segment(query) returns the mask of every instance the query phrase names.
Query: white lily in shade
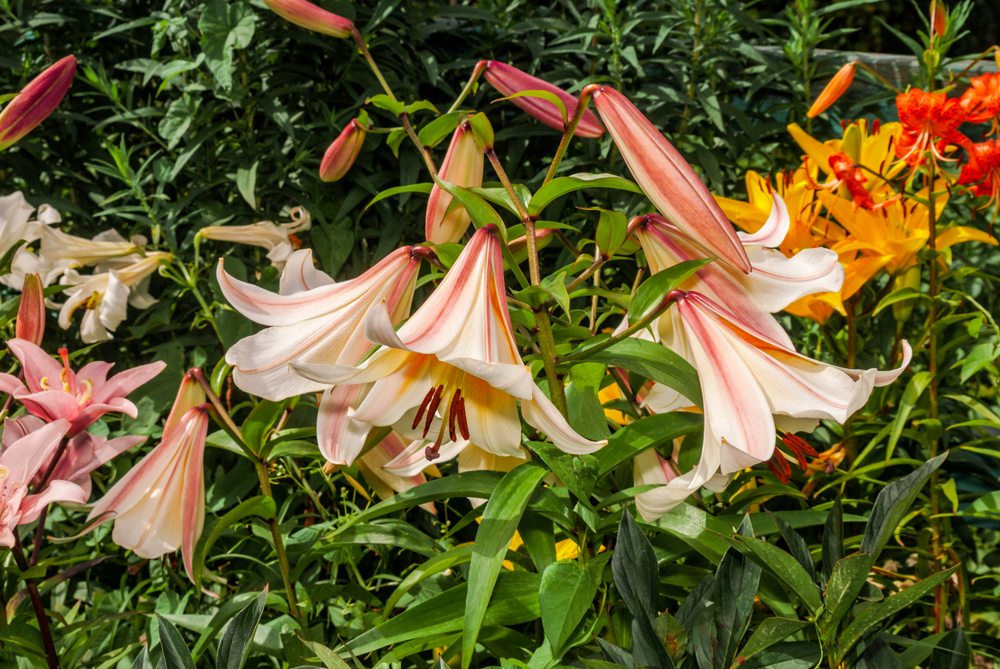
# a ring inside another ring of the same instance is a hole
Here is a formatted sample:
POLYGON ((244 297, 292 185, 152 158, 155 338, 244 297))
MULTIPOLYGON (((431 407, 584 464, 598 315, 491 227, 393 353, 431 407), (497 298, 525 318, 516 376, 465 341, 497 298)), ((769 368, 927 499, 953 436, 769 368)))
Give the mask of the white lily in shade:
POLYGON ((676 477, 658 489, 644 493, 642 515, 650 520, 660 516, 708 483, 718 474, 727 475, 770 459, 774 453, 777 429, 796 431, 823 418, 843 423, 866 403, 874 387, 886 385, 896 380, 909 363, 912 354, 909 345, 903 341, 904 358, 899 369, 886 372, 840 368, 810 359, 757 329, 726 308, 695 292, 674 291, 672 295, 687 348, 682 351, 672 347, 670 339, 662 342, 688 359, 698 372, 704 403, 705 425, 701 459, 695 468, 676 477))
POLYGON ((233 242, 257 246, 268 249, 267 257, 280 271, 292 253, 300 247, 301 243, 295 234, 311 229, 311 215, 302 207, 294 207, 290 213, 291 222, 278 225, 270 221, 264 221, 248 225, 234 226, 211 226, 203 228, 196 233, 196 243, 201 239, 233 242))
POLYGON ((603 121, 638 184, 657 209, 695 241, 709 251, 708 255, 717 257, 745 274, 751 271, 750 262, 731 225, 705 185, 683 157, 657 128, 623 95, 613 88, 591 84, 583 90, 590 93, 603 121))
POLYGON ((39 207, 35 220, 29 220, 35 208, 28 203, 21 192, 17 191, 9 195, 0 197, 0 256, 6 254, 15 243, 22 240, 27 243, 15 252, 11 267, 11 273, 0 277, 0 283, 9 287, 20 290, 26 274, 35 273, 39 274, 44 286, 49 286, 62 271, 63 267, 57 267, 28 248, 34 242, 39 240, 47 226, 60 221, 60 215, 53 207, 44 204, 39 207))
POLYGON ((128 305, 142 309, 148 308, 155 300, 146 292, 147 280, 161 265, 172 260, 172 254, 164 252, 150 252, 140 260, 119 270, 112 269, 103 273, 82 276, 74 269, 67 270, 62 280, 73 286, 63 291, 70 297, 60 308, 58 323, 62 329, 69 329, 74 311, 82 307, 85 311, 81 323, 81 338, 86 343, 105 341, 113 338, 111 334, 126 317, 128 305))
MULTIPOLYGON (((40 255, 54 264, 65 268, 92 265, 129 256, 134 260, 141 258, 136 253, 138 244, 131 240, 125 240, 117 231, 109 230, 101 233, 91 239, 74 236, 54 228, 44 227, 42 230, 40 255)), ((138 237, 135 241, 145 241, 145 237, 138 237)))
POLYGON ((161 442, 96 502, 88 517, 88 521, 95 521, 91 527, 114 519, 113 541, 120 546, 132 550, 142 558, 153 559, 181 548, 186 572, 193 581, 193 549, 203 529, 205 510, 205 494, 203 472, 203 460, 208 421, 209 404, 187 410, 164 436, 161 442))
POLYGON ((404 247, 394 251, 372 268, 355 279, 338 283, 313 267, 310 251, 300 251, 290 256, 281 277, 280 291, 277 295, 254 285, 236 280, 226 273, 220 260, 217 277, 223 293, 234 308, 252 321, 269 327, 236 343, 227 353, 226 361, 234 367, 234 381, 243 391, 275 401, 309 392, 324 392, 320 402, 317 429, 321 452, 333 464, 351 464, 357 453, 341 453, 339 445, 344 430, 359 431, 349 420, 349 408, 360 389, 352 385, 338 386, 306 378, 291 371, 288 364, 355 365, 372 346, 364 334, 364 317, 373 306, 391 311, 390 322, 398 323, 409 314, 420 261, 433 252, 424 247, 404 247))
MULTIPOLYGON (((533 381, 531 373, 522 362, 514 339, 504 290, 502 256, 495 226, 485 226, 477 231, 437 288, 413 316, 396 331, 386 308, 371 309, 365 321, 365 338, 383 346, 356 368, 339 365, 292 363, 292 369, 310 379, 325 384, 373 384, 350 418, 367 426, 392 426, 402 436, 431 442, 423 450, 428 461, 441 457, 441 448, 458 449, 469 440, 482 449, 498 455, 518 456, 522 432, 516 404, 520 401, 524 420, 548 435, 557 446, 569 453, 591 453, 606 443, 586 440, 575 432, 533 381)), ((357 454, 364 443, 364 431, 356 432, 340 446, 345 454, 357 454)))

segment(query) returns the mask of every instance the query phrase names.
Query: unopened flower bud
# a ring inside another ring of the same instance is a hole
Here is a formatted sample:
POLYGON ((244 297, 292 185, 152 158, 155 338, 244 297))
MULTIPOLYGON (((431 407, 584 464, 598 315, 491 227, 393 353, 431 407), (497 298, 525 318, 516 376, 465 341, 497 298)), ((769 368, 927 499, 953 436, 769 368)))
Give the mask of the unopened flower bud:
POLYGON ((38 125, 55 110, 69 89, 76 69, 76 59, 71 55, 55 63, 30 82, 0 113, 0 150, 6 149, 19 140, 38 125))
MULTIPOLYGON (((893 279, 893 286, 894 290, 900 290, 906 288, 910 288, 916 291, 919 290, 922 276, 922 267, 919 265, 915 265, 893 279)), ((891 304, 894 317, 897 323, 905 323, 910 317, 916 303, 916 298, 911 298, 896 301, 891 304)))
POLYGON ((320 168, 320 177, 325 182, 333 182, 339 180, 349 171, 356 159, 362 147, 366 134, 366 127, 357 119, 353 119, 344 129, 334 142, 329 146, 323 157, 320 168))
POLYGON ((947 28, 947 11, 944 4, 941 0, 932 0, 931 5, 931 23, 933 31, 937 36, 942 37, 945 35, 947 28))
MULTIPOLYGON (((484 165, 484 153, 477 143, 469 123, 465 122, 456 129, 447 153, 439 171, 439 177, 443 180, 465 188, 482 186, 484 165)), ((429 197, 425 221, 425 233, 429 241, 435 244, 456 243, 462 238, 471 222, 471 218, 463 206, 459 205, 449 210, 453 197, 435 184, 429 197)))
POLYGON ((15 328, 16 337, 30 342, 36 345, 40 345, 44 334, 45 318, 44 296, 42 283, 38 274, 27 274, 25 276, 15 328))
POLYGON ((844 65, 834 76, 820 94, 807 112, 808 118, 814 118, 831 106, 838 99, 839 99, 852 83, 855 73, 857 63, 853 61, 844 65))
POLYGON ((354 25, 352 21, 322 9, 306 0, 264 0, 265 4, 273 11, 286 20, 301 27, 338 38, 346 38, 351 35, 354 25))

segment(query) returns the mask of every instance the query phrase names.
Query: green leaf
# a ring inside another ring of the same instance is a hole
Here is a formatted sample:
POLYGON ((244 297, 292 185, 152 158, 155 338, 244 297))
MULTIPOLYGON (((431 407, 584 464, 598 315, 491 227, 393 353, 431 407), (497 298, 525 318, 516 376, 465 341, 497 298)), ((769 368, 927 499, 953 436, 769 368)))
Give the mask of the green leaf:
POLYGON ((971 649, 965 634, 965 630, 961 627, 956 627, 948 632, 940 642, 938 648, 934 650, 931 660, 930 669, 967 669, 972 662, 971 649))
POLYGON ((825 609, 820 622, 821 629, 830 635, 834 634, 840 621, 848 614, 862 588, 867 580, 872 563, 869 555, 865 553, 860 553, 841 559, 834 566, 828 581, 824 605, 825 609))
POLYGON ((438 185, 461 203, 465 208, 477 229, 489 225, 496 225, 504 245, 507 241, 506 228, 499 214, 480 196, 467 189, 438 178, 438 185))
POLYGON ((409 115, 412 115, 419 111, 431 111, 440 116, 440 113, 432 103, 426 100, 418 100, 406 106, 403 111, 409 115))
POLYGON ((605 210, 601 209, 599 221, 595 237, 597 247, 602 254, 610 258, 619 250, 624 243, 627 235, 628 219, 622 212, 605 210))
POLYGON ((203 47, 208 67, 212 72, 219 87, 225 91, 233 90, 234 58, 234 50, 246 48, 252 40, 255 30, 256 16, 252 8, 244 3, 229 4, 226 0, 210 0, 204 7, 198 22, 198 27, 202 34, 203 47))
POLYGON ((492 149, 494 144, 495 138, 494 132, 489 120, 485 114, 481 112, 468 119, 471 126, 475 140, 480 147, 487 151, 492 149))
POLYGON ((568 317, 570 314, 570 300, 565 281, 566 277, 566 272, 560 272, 555 275, 550 275, 543 278, 540 283, 540 287, 554 299, 559 306, 563 309, 568 317))
POLYGON ((783 538, 791 553, 809 575, 811 580, 815 582, 817 578, 815 566, 809 546, 803 538, 784 520, 781 517, 768 512, 769 517, 773 520, 783 538))
POLYGON ((934 374, 927 371, 915 373, 907 385, 900 402, 886 450, 885 461, 890 459, 911 412, 923 393, 934 378, 934 374))
POLYGON ((605 564, 611 555, 606 551, 584 565, 577 560, 564 560, 550 564, 543 573, 539 592, 539 604, 543 629, 552 649, 552 657, 561 657, 564 646, 585 614, 593 608, 593 603, 605 564))
POLYGON ((539 455, 544 463, 558 476, 578 500, 589 507, 589 499, 598 478, 598 461, 595 455, 589 455, 573 456, 566 453, 553 444, 546 442, 529 441, 528 445, 532 451, 539 455))
POLYGON ((399 601, 407 592, 423 580, 433 575, 471 561, 474 546, 466 543, 431 557, 426 561, 412 570, 407 575, 399 584, 386 602, 382 618, 383 622, 388 619, 399 601))
POLYGON ((523 90, 506 97, 493 101, 494 103, 499 101, 510 100, 520 97, 533 97, 543 99, 553 104, 560 113, 564 127, 569 123, 568 116, 564 102, 560 97, 550 91, 540 90, 523 90))
POLYGON ((627 317, 630 324, 634 324, 645 318, 660 307, 667 294, 681 285, 685 280, 714 259, 698 259, 679 263, 654 274, 641 284, 632 297, 629 306, 627 317))
POLYGON ((199 540, 193 561, 193 568, 196 581, 200 581, 206 558, 210 549, 223 533, 236 523, 250 516, 256 516, 266 520, 275 517, 276 511, 274 499, 269 496, 260 495, 249 499, 242 502, 225 514, 214 526, 211 533, 199 540))
POLYGON ((249 169, 243 168, 238 168, 236 179, 238 190, 251 207, 256 211, 257 205, 255 193, 256 175, 259 161, 255 161, 249 169))
POLYGON ((158 622, 160 639, 163 650, 163 659, 167 669, 195 669, 194 661, 182 637, 172 623, 157 613, 155 618, 158 622))
POLYGON ((319 659, 327 669, 350 669, 350 667, 338 654, 321 643, 305 639, 300 637, 301 642, 311 651, 315 653, 319 659))
POLYGON ((263 612, 268 592, 267 586, 263 591, 231 620, 223 633, 219 643, 216 659, 216 669, 242 669, 249 655, 251 643, 263 612))
POLYGON ((366 205, 366 210, 379 201, 398 194, 416 192, 425 194, 429 194, 433 188, 433 184, 429 183, 419 183, 406 186, 401 186, 387 189, 381 192, 366 205))
POLYGON ((946 452, 927 462, 916 470, 886 486, 879 494, 872 509, 859 551, 869 553, 873 564, 914 501, 926 481, 941 464, 949 453, 946 452))
POLYGON ((404 112, 406 107, 405 103, 393 99, 385 93, 374 96, 366 100, 366 104, 371 104, 378 108, 388 111, 397 117, 404 112))
POLYGON ((762 621, 739 653, 733 666, 736 667, 742 664, 742 660, 748 659, 783 640, 796 632, 809 626, 810 622, 773 617, 762 621))
POLYGON ((241 427, 241 432, 244 442, 256 453, 260 453, 266 442, 268 434, 277 422, 287 405, 287 401, 275 402, 263 399, 250 413, 241 427))
POLYGON ((615 585, 632 616, 633 655, 636 665, 653 669, 673 669, 674 665, 672 658, 655 630, 655 619, 658 612, 659 572, 655 553, 648 540, 627 509, 622 515, 618 535, 618 541, 612 560, 612 571, 615 585))
POLYGON ((735 538, 750 550, 755 562, 777 578, 781 584, 792 592, 814 613, 822 606, 822 601, 816 586, 808 573, 792 555, 765 541, 757 539, 739 536, 735 538))
MULTIPOLYGON (((469 584, 463 583, 412 607, 375 628, 361 634, 348 642, 346 648, 359 656, 392 644, 449 632, 460 632, 465 624, 465 606, 469 584)), ((482 618, 482 626, 515 625, 536 619, 540 614, 538 594, 541 577, 537 574, 520 571, 511 572, 505 571, 499 575, 485 614, 482 618)))
POLYGON ((739 669, 813 669, 818 666, 823 655, 820 646, 814 642, 790 642, 776 645, 754 656, 744 663, 739 665, 739 669))
POLYGON ((858 615, 847 627, 841 635, 834 656, 836 665, 840 662, 857 642, 871 629, 888 618, 910 607, 931 590, 947 580, 958 568, 957 565, 951 568, 928 577, 904 590, 870 606, 858 615))
POLYGON ((152 669, 147 646, 143 645, 138 656, 130 666, 130 669, 152 669))
POLYGON ((885 308, 895 303, 905 300, 922 299, 932 301, 929 295, 927 295, 911 287, 904 287, 891 293, 881 300, 872 315, 875 316, 885 308))
POLYGON ((631 181, 615 175, 607 174, 577 174, 572 176, 555 178, 540 188, 532 197, 528 206, 528 215, 537 216, 549 204, 561 196, 574 191, 590 188, 609 188, 628 191, 635 193, 642 193, 641 189, 631 181))
MULTIPOLYGON (((14 242, 8 250, 0 258, 0 276, 10 274, 14 257, 18 250, 28 242, 23 239, 21 239, 14 242)), ((19 300, 19 296, 15 299, 19 300)))
POLYGON ((844 539, 843 508, 839 492, 826 520, 822 541, 822 574, 824 583, 829 580, 833 566, 845 556, 844 539))
MULTIPOLYGON (((713 615, 717 636, 713 648, 713 669, 728 669, 734 658, 740 642, 749 624, 761 576, 761 567, 738 551, 730 547, 725 553, 718 567, 714 586, 713 615)), ((753 531, 749 516, 747 514, 737 531, 740 539, 754 539, 753 531)))
POLYGON ((664 414, 657 414, 645 417, 618 430, 610 438, 607 445, 593 454, 599 463, 598 478, 601 478, 624 462, 645 450, 659 443, 669 443, 675 438, 699 431, 703 425, 703 415, 686 412, 673 412, 664 414))
POLYGON ((157 129, 159 133, 167 142, 168 148, 172 150, 184 138, 195 119, 195 115, 201 103, 201 98, 186 94, 173 100, 167 107, 166 113, 160 121, 157 129))
POLYGON ((518 466, 505 475, 490 496, 483 513, 482 520, 477 531, 475 546, 469 570, 462 649, 462 668, 467 669, 471 662, 477 639, 485 617, 487 607, 509 545, 535 488, 548 473, 548 469, 535 460, 518 466))
POLYGON ((418 136, 421 145, 431 148, 436 146, 453 132, 466 116, 464 112, 458 111, 447 113, 439 117, 428 123, 419 131, 418 136))
MULTIPOLYGON (((354 518, 354 524, 366 522, 376 518, 426 503, 460 497, 489 498, 504 474, 499 472, 480 470, 473 470, 443 477, 432 480, 400 493, 364 511, 354 518)), ((337 531, 342 531, 351 525, 345 525, 337 531)), ((337 537, 335 532, 332 537, 337 537)))

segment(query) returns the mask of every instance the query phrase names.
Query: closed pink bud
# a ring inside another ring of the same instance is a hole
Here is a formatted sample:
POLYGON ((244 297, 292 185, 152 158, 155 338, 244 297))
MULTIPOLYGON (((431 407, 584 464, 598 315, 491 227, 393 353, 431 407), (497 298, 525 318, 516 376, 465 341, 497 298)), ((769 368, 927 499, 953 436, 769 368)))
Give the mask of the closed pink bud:
POLYGON ((273 11, 284 19, 301 27, 338 38, 346 38, 351 36, 354 26, 352 21, 322 9, 306 0, 264 0, 265 4, 273 11))
MULTIPOLYGON (((481 187, 483 181, 484 153, 477 143, 469 123, 465 122, 456 129, 447 153, 439 171, 439 177, 443 180, 462 187, 481 187)), ((453 199, 451 195, 435 184, 429 196, 425 220, 427 240, 435 244, 456 243, 462 238, 471 222, 471 218, 463 206, 459 205, 448 211, 453 199)))
MULTIPOLYGON (((543 80, 528 74, 510 65, 494 61, 484 61, 478 66, 485 67, 485 79, 505 96, 510 96, 522 91, 533 90, 542 90, 558 96, 566 105, 567 122, 573 117, 579 100, 565 91, 543 80)), ((523 96, 510 101, 534 118, 560 131, 564 131, 565 127, 561 111, 552 103, 542 98, 523 96)), ((595 114, 589 110, 585 110, 574 133, 577 136, 595 138, 603 134, 604 128, 595 114)))
POLYGON ((366 127, 355 118, 344 129, 338 137, 328 148, 323 157, 320 168, 320 177, 325 182, 333 182, 342 178, 352 166, 360 152, 366 135, 366 127))
POLYGON ((55 63, 30 82, 0 113, 0 150, 6 149, 19 140, 38 125, 55 110, 69 89, 76 69, 76 59, 71 55, 55 63))
POLYGON ((24 280, 19 308, 15 328, 16 338, 29 341, 36 345, 40 345, 43 337, 45 324, 44 295, 41 279, 38 274, 26 274, 24 280))

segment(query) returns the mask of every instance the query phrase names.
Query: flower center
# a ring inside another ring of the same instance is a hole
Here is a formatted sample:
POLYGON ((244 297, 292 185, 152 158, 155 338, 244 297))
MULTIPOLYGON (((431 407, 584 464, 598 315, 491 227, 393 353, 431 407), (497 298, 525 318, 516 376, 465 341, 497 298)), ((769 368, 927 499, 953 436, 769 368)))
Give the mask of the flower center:
POLYGON ((439 413, 442 420, 434 443, 425 449, 425 456, 429 462, 440 457, 439 450, 447 428, 447 433, 451 441, 457 441, 459 433, 466 441, 470 438, 463 391, 464 374, 453 368, 450 372, 427 392, 418 408, 415 418, 411 427, 415 430, 423 420, 422 437, 427 438, 435 416, 439 413))

